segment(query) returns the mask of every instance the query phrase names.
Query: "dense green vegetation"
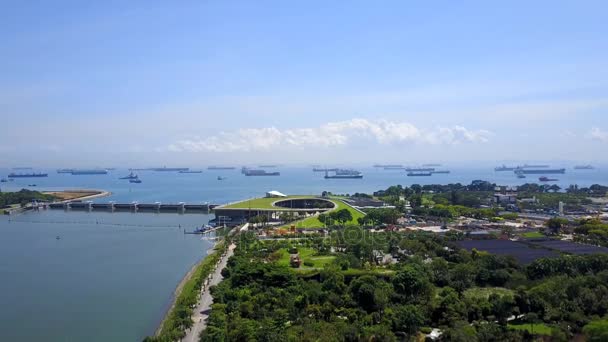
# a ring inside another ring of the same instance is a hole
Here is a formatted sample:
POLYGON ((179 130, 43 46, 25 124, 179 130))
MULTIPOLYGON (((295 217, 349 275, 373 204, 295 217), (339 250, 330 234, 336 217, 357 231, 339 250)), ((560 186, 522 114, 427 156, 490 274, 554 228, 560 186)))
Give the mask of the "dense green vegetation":
POLYGON ((576 233, 575 237, 575 241, 608 247, 608 224, 603 223, 596 219, 591 219, 589 220, 582 220, 574 224, 573 232, 576 233))
POLYGON ((583 332, 600 336, 602 323, 594 322, 608 315, 608 255, 566 256, 553 259, 541 259, 527 266, 520 265, 511 258, 458 249, 446 238, 424 233, 371 233, 355 226, 332 232, 332 239, 314 238, 289 241, 258 241, 252 233, 241 236, 238 247, 224 272, 225 281, 212 289, 214 303, 207 329, 201 336, 201 341, 380 341, 413 340, 433 328, 442 329, 441 341, 509 341, 532 340, 534 335, 551 335, 556 341, 565 340, 583 332), (304 272, 290 268, 285 255, 296 248, 304 258, 334 256, 332 260, 316 264, 320 269, 304 272), (397 263, 384 264, 378 257, 379 253, 388 253, 399 258, 397 263))
POLYGON ((193 324, 191 317, 193 313, 193 307, 196 305, 200 291, 205 280, 211 273, 215 264, 220 260, 222 253, 224 253, 227 247, 226 243, 224 241, 217 243, 213 253, 208 255, 204 259, 196 268, 190 278, 184 285, 175 301, 175 303, 171 310, 167 315, 161 327, 160 333, 156 336, 152 337, 146 337, 144 341, 168 341, 177 341, 185 336, 185 330, 191 327, 193 324))
POLYGON ((55 199, 54 196, 41 193, 41 192, 24 189, 16 192, 0 192, 0 208, 15 204, 19 204, 22 206, 35 200, 42 201, 51 201, 55 199))

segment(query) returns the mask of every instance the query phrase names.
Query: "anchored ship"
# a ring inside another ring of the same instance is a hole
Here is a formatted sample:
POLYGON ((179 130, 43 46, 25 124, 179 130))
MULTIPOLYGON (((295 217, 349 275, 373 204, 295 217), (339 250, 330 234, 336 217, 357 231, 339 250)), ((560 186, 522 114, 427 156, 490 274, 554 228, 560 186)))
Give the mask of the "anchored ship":
POLYGON ((524 168, 549 168, 549 165, 542 164, 538 165, 530 164, 525 164, 521 167, 524 168))
POLYGON ((167 172, 172 172, 187 171, 190 169, 188 168, 174 168, 163 167, 159 168, 151 168, 150 170, 154 171, 167 172))
POLYGON ((579 170, 591 170, 595 168, 591 165, 578 165, 574 167, 574 169, 579 170))
POLYGON ((274 171, 276 172, 269 172, 265 170, 253 169, 244 168, 243 167, 242 172, 245 176, 279 176, 281 172, 274 171))
POLYGON ((376 164, 372 166, 375 168, 382 168, 386 169, 397 168, 403 168, 403 165, 399 164, 376 164))
POLYGON ((546 168, 540 169, 531 169, 520 167, 513 171, 517 174, 562 174, 566 173, 564 168, 556 169, 550 169, 546 168))
POLYGON ((46 173, 10 173, 8 176, 8 178, 33 178, 48 177, 48 174, 46 173))
POLYGON ((313 172, 335 172, 339 170, 336 168, 321 168, 315 167, 314 169, 313 167, 313 172))
POLYGON ((517 167, 509 167, 503 164, 504 165, 495 168, 495 171, 499 172, 504 171, 513 171, 517 169, 517 167))
POLYGON ((72 170, 71 174, 74 175, 101 175, 108 174, 108 171, 104 169, 93 169, 89 170, 72 170))
POLYGON ((206 169, 211 170, 232 170, 236 169, 236 167, 224 166, 210 166, 206 169))
POLYGON ((363 178, 363 174, 361 172, 353 170, 338 170, 332 175, 331 175, 326 171, 324 178, 327 179, 359 179, 363 178))
POLYGON ((558 179, 554 179, 546 177, 547 176, 541 176, 543 177, 539 177, 539 181, 544 182, 549 182, 558 181, 558 179))
POLYGON ((130 174, 124 177, 119 178, 122 179, 130 179, 128 180, 134 179, 138 179, 138 175, 132 172, 130 174))
POLYGON ((71 173, 75 170, 73 169, 58 169, 57 172, 58 174, 67 173, 71 173))
POLYGON ((178 171, 178 173, 186 173, 199 174, 203 172, 200 170, 180 170, 182 171, 178 171))
POLYGON ((432 176, 432 171, 424 171, 426 172, 420 171, 411 171, 407 173, 407 176, 411 177, 424 176, 432 176))
POLYGON ((420 168, 411 168, 407 167, 409 168, 405 168, 405 171, 410 172, 418 172, 429 173, 435 171, 435 168, 424 167, 420 168))

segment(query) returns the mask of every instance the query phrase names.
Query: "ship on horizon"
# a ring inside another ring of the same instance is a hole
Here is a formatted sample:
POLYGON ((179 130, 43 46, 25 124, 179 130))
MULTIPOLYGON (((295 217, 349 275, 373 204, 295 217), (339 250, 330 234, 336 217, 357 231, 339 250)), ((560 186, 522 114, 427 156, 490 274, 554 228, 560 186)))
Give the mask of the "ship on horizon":
POLYGON ((432 171, 409 171, 407 174, 408 177, 412 177, 427 176, 431 176, 433 175, 432 171))
POLYGON ((517 169, 519 167, 510 167, 503 164, 502 166, 497 167, 496 166, 494 170, 497 172, 508 171, 513 171, 517 169))
POLYGON ((335 172, 339 170, 336 168, 321 168, 315 167, 314 169, 313 167, 313 172, 335 172))
POLYGON ((236 167, 228 166, 210 166, 206 169, 211 170, 232 170, 236 169, 236 167))
POLYGON ((178 172, 178 173, 187 174, 199 174, 203 172, 200 170, 181 170, 179 171, 178 172))
POLYGON ((431 163, 427 164, 424 164, 421 166, 426 167, 441 167, 442 165, 443 164, 435 163, 431 163))
POLYGON ((375 168, 379 168, 390 169, 401 168, 405 167, 401 164, 376 164, 372 166, 375 168))
POLYGON ((524 174, 522 175, 529 174, 564 174, 566 170, 564 169, 566 168, 554 169, 543 168, 539 169, 532 169, 520 167, 519 167, 513 171, 518 175, 520 174, 524 174))
POLYGON ((74 175, 103 175, 108 174, 108 171, 105 169, 83 169, 79 170, 75 169, 77 170, 72 170, 71 174, 74 175))
POLYGON ((589 165, 580 165, 574 166, 574 169, 577 170, 591 170, 595 168, 593 166, 588 164, 589 165))
POLYGON ((359 179, 363 178, 363 174, 361 172, 354 170, 338 170, 334 172, 331 176, 327 170, 325 173, 324 179, 359 179))
POLYGON ((8 176, 8 178, 35 178, 48 177, 48 174, 46 173, 10 173, 8 176))
POLYGON ((265 170, 257 169, 250 169, 244 166, 240 172, 246 176, 280 176, 280 172, 274 171, 276 172, 269 172, 265 170))
POLYGON ((157 168, 153 168, 149 169, 152 171, 165 172, 172 172, 187 171, 190 169, 188 168, 182 168, 176 167, 172 168, 164 166, 164 167, 157 168))
POLYGON ((57 172, 59 174, 65 174, 69 173, 71 174, 74 170, 75 169, 70 169, 64 168, 62 169, 57 169, 56 173, 57 172))
POLYGON ((138 175, 132 172, 130 172, 130 174, 124 177, 118 178, 120 179, 129 180, 134 179, 138 179, 138 175))
POLYGON ((415 172, 430 173, 436 170, 434 169, 436 168, 423 167, 417 168, 413 168, 409 167, 404 169, 409 173, 410 172, 415 172))
POLYGON ((531 164, 525 164, 520 168, 547 168, 551 167, 549 165, 541 164, 537 165, 531 164))

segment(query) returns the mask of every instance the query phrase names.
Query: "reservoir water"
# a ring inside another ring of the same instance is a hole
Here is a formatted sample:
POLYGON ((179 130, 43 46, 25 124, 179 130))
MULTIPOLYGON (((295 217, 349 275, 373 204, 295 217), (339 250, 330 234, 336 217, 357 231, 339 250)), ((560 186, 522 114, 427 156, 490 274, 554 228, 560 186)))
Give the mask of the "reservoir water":
POLYGON ((191 227, 207 220, 206 215, 99 213, 48 211, 10 217, 0 216, 0 341, 139 341, 148 334, 152 334, 170 304, 175 287, 191 267, 204 256, 211 243, 195 235, 185 235, 178 226, 191 227))
MULTIPOLYGON (((191 229, 208 221, 210 217, 202 214, 176 214, 81 212, 75 211, 49 210, 10 217, 0 215, 0 341, 140 341, 145 335, 152 334, 171 301, 175 287, 191 267, 205 255, 210 243, 194 235, 183 235, 183 229, 191 229)), ((98 202, 116 201, 120 202, 209 203, 220 204, 251 197, 263 196, 266 191, 275 190, 289 194, 320 194, 323 190, 337 193, 372 192, 392 185, 468 183, 476 179, 487 180, 502 185, 516 185, 539 180, 533 176, 523 179, 516 178, 512 172, 494 172, 492 164, 481 167, 449 167, 451 174, 437 174, 430 177, 407 177, 403 171, 388 171, 370 168, 358 168, 365 173, 363 179, 325 180, 322 173, 313 173, 310 167, 277 168, 282 176, 246 177, 237 170, 205 170, 199 174, 139 171, 140 185, 117 179, 128 174, 128 170, 114 170, 106 175, 82 175, 58 174, 53 170, 34 170, 49 172, 48 178, 28 178, 0 184, 2 191, 14 191, 24 188, 35 190, 101 189, 113 192, 110 197, 94 199, 98 202), (227 178, 219 182, 218 175, 227 178)), ((568 168, 565 175, 554 175, 562 189, 573 183, 582 186, 608 183, 607 167, 600 167, 594 170, 573 170, 571 165, 551 165, 568 168)), ((0 178, 6 177, 12 170, 0 169, 0 178)))

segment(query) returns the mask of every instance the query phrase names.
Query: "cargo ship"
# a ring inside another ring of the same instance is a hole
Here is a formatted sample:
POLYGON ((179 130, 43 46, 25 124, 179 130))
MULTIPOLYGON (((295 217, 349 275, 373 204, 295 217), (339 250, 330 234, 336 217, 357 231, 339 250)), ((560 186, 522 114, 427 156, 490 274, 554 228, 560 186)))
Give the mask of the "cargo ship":
POLYGON ((174 172, 185 171, 189 171, 189 168, 174 168, 162 167, 160 168, 153 168, 149 169, 152 171, 167 172, 174 172))
POLYGON ((73 175, 103 175, 108 174, 108 171, 104 169, 93 169, 89 170, 74 170, 70 173, 73 175))
POLYGON ((403 165, 399 164, 376 164, 372 166, 375 168, 393 169, 398 168, 403 168, 403 165))
POLYGON ((121 179, 129 180, 134 179, 138 179, 138 175, 132 172, 130 174, 124 177, 118 178, 121 179))
POLYGON ((245 176, 279 176, 280 174, 281 173, 276 171, 274 172, 269 172, 265 170, 253 169, 245 169, 244 168, 243 173, 245 176))
POLYGON ((509 171, 513 171, 517 169, 519 167, 509 167, 505 165, 501 165, 503 166, 495 167, 494 171, 495 170, 496 172, 509 171))
POLYGON ((211 170, 232 170, 236 169, 236 167, 224 166, 210 166, 206 169, 211 170))
POLYGON ((8 176, 8 178, 33 178, 48 177, 48 174, 46 173, 10 173, 8 176))
POLYGON ((260 165, 257 167, 262 168, 277 168, 278 166, 279 165, 270 164, 266 164, 264 165, 260 165))
POLYGON ((359 179, 363 178, 363 174, 361 172, 353 170, 336 170, 334 174, 330 175, 327 171, 325 174, 324 178, 327 179, 359 179))
POLYGON ((319 168, 315 167, 314 169, 313 167, 313 172, 335 172, 339 170, 336 168, 319 168))
POLYGON ((517 174, 564 174, 566 170, 564 168, 556 169, 550 169, 546 168, 538 169, 531 169, 520 167, 513 171, 517 174))
POLYGON ((178 171, 178 173, 191 174, 189 173, 194 174, 199 174, 203 172, 200 170, 180 170, 182 171, 178 171))
POLYGON ((521 167, 524 168, 548 168, 551 166, 542 164, 539 165, 529 164, 525 164, 521 167))
POLYGON ((64 174, 71 173, 75 170, 73 169, 58 169, 57 172, 59 174, 64 174))
POLYGON ((430 171, 411 171, 407 173, 407 176, 411 177, 426 176, 432 176, 433 173, 430 171))
POLYGON ((539 181, 544 182, 551 182, 558 181, 558 179, 554 179, 546 177, 547 176, 543 176, 539 178, 539 181))
POLYGON ((424 167, 418 168, 408 168, 410 167, 404 169, 408 172, 412 172, 417 173, 415 172, 429 173, 435 171, 435 168, 424 167))
POLYGON ((441 167, 442 165, 443 164, 434 163, 430 163, 428 164, 424 164, 421 166, 426 167, 441 167))
POLYGON ((574 167, 574 169, 579 170, 591 170, 595 168, 591 165, 578 165, 574 167))

